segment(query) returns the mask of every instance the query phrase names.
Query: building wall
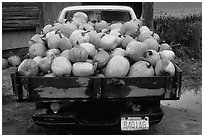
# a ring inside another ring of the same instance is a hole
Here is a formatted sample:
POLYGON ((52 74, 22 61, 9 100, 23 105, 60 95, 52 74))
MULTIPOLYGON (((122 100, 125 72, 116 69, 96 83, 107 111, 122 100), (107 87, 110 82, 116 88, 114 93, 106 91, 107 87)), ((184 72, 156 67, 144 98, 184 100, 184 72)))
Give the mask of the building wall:
POLYGON ((3 2, 2 5, 2 50, 12 49, 16 48, 27 47, 28 45, 28 41, 32 35, 33 36, 36 32, 36 31, 40 26, 41 10, 39 4, 40 3, 26 2, 28 3, 22 2, 3 2))

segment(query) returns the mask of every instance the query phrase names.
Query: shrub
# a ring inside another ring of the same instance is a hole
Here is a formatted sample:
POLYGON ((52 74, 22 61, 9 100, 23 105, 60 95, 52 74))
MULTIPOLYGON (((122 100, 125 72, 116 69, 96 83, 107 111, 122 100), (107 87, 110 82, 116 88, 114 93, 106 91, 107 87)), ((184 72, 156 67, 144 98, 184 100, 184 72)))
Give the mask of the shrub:
POLYGON ((161 16, 154 19, 154 29, 157 34, 159 34, 160 38, 169 44, 176 44, 180 46, 176 46, 172 47, 178 57, 183 58, 202 58, 202 47, 201 49, 202 43, 202 15, 190 15, 181 18, 169 16, 161 16))

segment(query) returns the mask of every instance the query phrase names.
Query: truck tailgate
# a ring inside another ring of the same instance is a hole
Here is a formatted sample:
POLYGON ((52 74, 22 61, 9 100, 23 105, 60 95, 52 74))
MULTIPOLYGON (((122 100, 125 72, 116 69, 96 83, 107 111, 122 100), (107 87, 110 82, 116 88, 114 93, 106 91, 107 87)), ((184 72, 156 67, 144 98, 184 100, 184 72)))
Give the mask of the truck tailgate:
POLYGON ((39 76, 35 77, 27 77, 21 76, 16 73, 11 74, 12 80, 13 90, 16 96, 19 101, 28 100, 26 101, 47 100, 54 100, 58 99, 73 100, 84 100, 103 99, 107 100, 111 99, 141 99, 145 98, 160 99, 169 99, 174 100, 179 99, 180 95, 181 79, 182 74, 178 66, 176 70, 176 75, 172 77, 170 76, 165 76, 159 77, 157 76, 151 77, 131 78, 133 77, 114 78, 110 78, 102 77, 104 78, 94 77, 43 77, 39 76))

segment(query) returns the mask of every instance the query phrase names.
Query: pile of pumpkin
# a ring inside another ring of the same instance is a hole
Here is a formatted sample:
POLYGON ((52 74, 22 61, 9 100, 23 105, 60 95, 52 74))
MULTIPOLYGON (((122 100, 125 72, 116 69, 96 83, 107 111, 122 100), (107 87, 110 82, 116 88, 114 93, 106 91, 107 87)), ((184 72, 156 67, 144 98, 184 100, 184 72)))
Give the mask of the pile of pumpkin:
POLYGON ((89 76, 102 77, 143 77, 162 76, 164 75, 171 76, 175 75, 175 67, 172 61, 175 57, 175 55, 170 46, 166 43, 159 43, 160 39, 158 35, 145 26, 142 26, 138 20, 133 20, 123 23, 113 23, 111 24, 103 20, 88 19, 88 16, 82 12, 76 12, 71 21, 63 20, 45 26, 42 31, 42 34, 37 34, 32 37, 29 42, 29 52, 27 58, 22 61, 18 68, 18 73, 25 76, 34 76, 57 77, 65 76, 67 77, 74 76, 85 77, 89 76))

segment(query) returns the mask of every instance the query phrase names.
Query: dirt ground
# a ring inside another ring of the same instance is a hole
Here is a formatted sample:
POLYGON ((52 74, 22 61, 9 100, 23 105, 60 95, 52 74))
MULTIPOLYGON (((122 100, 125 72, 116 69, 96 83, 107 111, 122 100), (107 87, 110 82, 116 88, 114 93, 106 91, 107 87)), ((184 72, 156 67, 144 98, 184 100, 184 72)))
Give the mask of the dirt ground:
MULTIPOLYGON (((11 83, 10 74, 14 69, 13 68, 9 68, 2 71, 2 134, 5 135, 44 135, 69 134, 69 132, 62 132, 50 130, 45 129, 38 126, 33 122, 31 116, 34 112, 35 107, 33 103, 22 103, 16 102, 12 92, 12 87, 11 83)), ((162 135, 192 135, 202 134, 202 111, 197 112, 192 110, 191 108, 173 107, 169 105, 161 105, 164 112, 164 116, 161 122, 158 124, 150 127, 150 130, 137 132, 134 134, 162 135)), ((201 81, 201 76, 202 72, 201 61, 192 61, 181 64, 180 68, 181 67, 184 71, 182 91, 187 88, 193 89, 196 93, 198 89, 196 87, 201 87, 202 82, 201 81), (193 71, 196 69, 198 71, 193 71)), ((93 134, 91 128, 87 134, 93 134)), ((102 133, 101 132, 95 134, 105 134, 107 133, 103 131, 102 133)), ((115 133, 111 132, 111 133, 108 132, 107 134, 119 134, 121 133, 115 133)), ((201 101, 198 105, 202 105, 201 101)))

